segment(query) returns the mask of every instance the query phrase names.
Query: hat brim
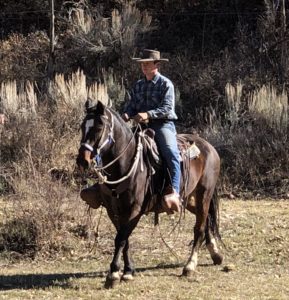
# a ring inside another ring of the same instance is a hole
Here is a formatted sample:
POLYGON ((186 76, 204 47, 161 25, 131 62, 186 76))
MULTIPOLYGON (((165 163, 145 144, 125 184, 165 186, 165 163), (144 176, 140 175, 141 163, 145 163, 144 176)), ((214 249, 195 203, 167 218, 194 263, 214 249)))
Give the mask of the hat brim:
POLYGON ((156 59, 147 58, 147 59, 136 58, 132 58, 133 61, 140 62, 140 63, 143 62, 159 62, 163 61, 168 62, 169 60, 170 59, 161 58, 156 60, 156 59))

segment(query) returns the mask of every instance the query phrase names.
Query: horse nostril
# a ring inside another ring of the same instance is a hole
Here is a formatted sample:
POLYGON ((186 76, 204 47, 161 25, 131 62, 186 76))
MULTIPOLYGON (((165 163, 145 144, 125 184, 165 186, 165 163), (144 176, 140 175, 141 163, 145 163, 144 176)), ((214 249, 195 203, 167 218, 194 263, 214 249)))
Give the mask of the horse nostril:
POLYGON ((83 165, 84 169, 88 169, 90 164, 89 163, 88 161, 84 160, 83 165))
POLYGON ((83 171, 89 168, 89 162, 82 157, 78 156, 76 160, 76 164, 77 164, 81 171, 83 171))
POLYGON ((87 185, 88 183, 89 182, 85 179, 82 179, 81 184, 83 185, 87 185))

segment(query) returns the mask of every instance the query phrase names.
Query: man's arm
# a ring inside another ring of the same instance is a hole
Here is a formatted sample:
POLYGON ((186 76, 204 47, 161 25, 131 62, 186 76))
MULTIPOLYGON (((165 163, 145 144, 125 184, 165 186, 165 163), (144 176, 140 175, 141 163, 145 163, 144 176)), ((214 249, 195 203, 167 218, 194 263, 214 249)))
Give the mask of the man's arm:
POLYGON ((134 89, 133 89, 127 93, 126 98, 126 103, 124 107, 122 116, 126 115, 127 116, 126 121, 127 121, 136 114, 135 103, 134 95, 135 95, 134 89))
POLYGON ((159 107, 155 109, 147 111, 149 119, 177 119, 177 117, 174 110, 175 104, 175 100, 174 87, 172 83, 171 82, 167 82, 163 92, 162 99, 162 100, 159 107))

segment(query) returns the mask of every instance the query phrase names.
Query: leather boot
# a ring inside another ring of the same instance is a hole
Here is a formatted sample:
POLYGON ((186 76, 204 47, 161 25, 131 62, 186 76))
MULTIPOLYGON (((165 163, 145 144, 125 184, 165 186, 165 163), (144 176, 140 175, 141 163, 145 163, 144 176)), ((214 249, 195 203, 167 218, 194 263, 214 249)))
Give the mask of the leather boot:
POLYGON ((102 203, 101 195, 99 189, 100 188, 96 185, 91 186, 91 187, 83 189, 80 194, 81 199, 87 203, 91 208, 95 209, 99 208, 102 203))

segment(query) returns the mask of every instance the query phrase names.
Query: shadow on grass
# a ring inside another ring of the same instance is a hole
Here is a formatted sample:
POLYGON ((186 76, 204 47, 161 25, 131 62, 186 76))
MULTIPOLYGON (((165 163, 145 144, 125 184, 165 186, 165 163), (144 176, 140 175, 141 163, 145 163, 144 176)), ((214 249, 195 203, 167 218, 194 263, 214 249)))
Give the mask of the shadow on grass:
POLYGON ((135 269, 137 273, 139 273, 147 271, 159 270, 172 269, 178 268, 183 266, 184 265, 180 263, 172 264, 165 264, 161 263, 163 264, 158 264, 157 266, 145 267, 140 267, 135 269))
MULTIPOLYGON (((43 289, 49 287, 58 287, 64 289, 73 288, 70 279, 89 278, 105 278, 107 272, 103 271, 99 271, 97 272, 75 273, 68 273, 46 274, 31 274, 2 275, 0 277, 0 291, 16 289, 43 289)), ((153 271, 171 269, 176 269, 184 266, 181 262, 176 264, 160 264, 156 266, 146 267, 142 267, 136 268, 136 274, 148 271, 153 271)), ((200 264, 199 267, 207 267, 212 266, 212 264, 200 264)), ((174 274, 170 274, 170 276, 180 277, 180 275, 174 274)))
POLYGON ((51 274, 43 274, 7 275, 8 276, 2 275, 0 277, 0 291, 6 290, 17 289, 32 289, 52 287, 71 288, 71 284, 70 279, 79 278, 89 278, 104 277, 103 272, 92 272, 88 273, 73 273, 51 274))
MULTIPOLYGON (((107 272, 101 271, 96 272, 78 273, 68 273, 46 274, 26 274, 6 275, 8 276, 2 275, 0 277, 0 291, 6 290, 19 289, 41 289, 49 287, 59 287, 65 289, 69 288, 73 288, 70 279, 89 278, 104 278, 106 273, 107 272)), ((146 271, 161 270, 178 268, 182 266, 182 264, 160 264, 160 265, 149 267, 136 268, 136 273, 141 273, 146 271)))

